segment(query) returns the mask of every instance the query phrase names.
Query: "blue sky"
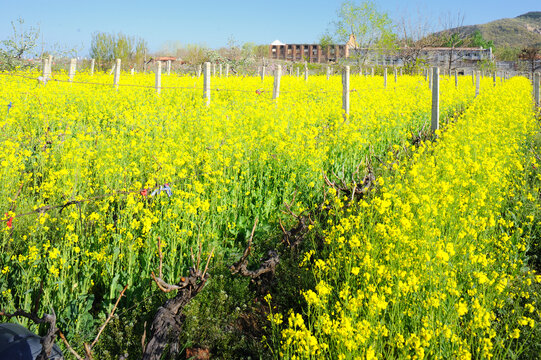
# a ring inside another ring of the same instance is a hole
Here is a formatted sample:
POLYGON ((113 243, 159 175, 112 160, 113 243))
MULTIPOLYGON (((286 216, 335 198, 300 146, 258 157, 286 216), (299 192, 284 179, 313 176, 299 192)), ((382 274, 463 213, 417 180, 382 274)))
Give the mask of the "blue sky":
MULTIPOLYGON (((231 37, 239 43, 250 42, 266 45, 276 39, 286 43, 299 43, 316 42, 334 18, 342 0, 318 0, 304 1, 284 0, 266 1, 214 0, 186 1, 182 0, 161 2, 132 0, 128 1, 80 0, 50 0, 46 1, 38 0, 0 0, 0 40, 7 38, 12 32, 10 22, 20 17, 24 19, 26 25, 39 25, 46 48, 54 44, 64 48, 80 48, 79 56, 88 56, 91 34, 96 31, 118 32, 141 37, 147 40, 151 51, 159 50, 166 42, 178 42, 182 44, 202 44, 215 48, 226 45, 231 37)), ((500 1, 470 0, 436 1, 412 1, 384 0, 376 2, 380 10, 387 12, 394 19, 399 19, 405 12, 416 16, 419 11, 426 17, 433 19, 432 23, 437 28, 440 17, 449 13, 456 14, 459 10, 464 16, 464 25, 482 23, 501 18, 514 17, 529 11, 541 11, 541 0, 500 1)))

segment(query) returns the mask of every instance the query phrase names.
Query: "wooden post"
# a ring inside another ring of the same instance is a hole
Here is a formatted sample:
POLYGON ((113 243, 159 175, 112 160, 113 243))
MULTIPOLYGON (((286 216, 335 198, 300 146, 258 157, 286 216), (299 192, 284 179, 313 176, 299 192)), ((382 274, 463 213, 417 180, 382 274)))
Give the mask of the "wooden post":
POLYGON ((349 98, 350 92, 350 67, 346 65, 342 73, 343 97, 342 95, 343 105, 344 117, 347 118, 349 114, 350 102, 350 96, 349 98))
POLYGON ((226 64, 226 70, 225 68, 226 76, 227 77, 229 76, 230 66, 229 64, 226 64))
POLYGON ((201 76, 202 70, 202 66, 203 65, 199 64, 197 70, 197 77, 199 78, 201 76))
POLYGON ((219 77, 222 77, 222 70, 223 66, 222 68, 222 63, 220 63, 219 66, 219 77))
POLYGON ((203 71, 204 81, 203 96, 206 100, 206 105, 209 106, 210 104, 211 97, 210 82, 211 81, 210 76, 210 71, 211 71, 209 62, 205 62, 204 67, 204 73, 203 71))
POLYGON ((91 59, 90 71, 90 75, 93 76, 94 72, 95 64, 95 59, 91 59))
POLYGON ((72 59, 70 60, 69 73, 69 81, 72 82, 76 72, 76 59, 72 59))
POLYGON ((497 82, 496 71, 494 71, 493 74, 493 85, 496 86, 497 82))
POLYGON ((540 88, 541 74, 539 73, 535 73, 534 76, 534 97, 535 105, 538 109, 539 108, 541 107, 540 92, 540 88))
POLYGON ((114 85, 117 90, 118 90, 119 86, 119 82, 121 66, 121 59, 116 59, 116 66, 114 76, 114 85))
POLYGON ((397 67, 393 67, 394 77, 394 82, 397 83, 397 80, 398 72, 396 68, 397 67))
POLYGON ((384 75, 383 73, 384 77, 383 75, 384 79, 384 88, 388 87, 387 86, 387 69, 385 66, 384 71, 384 75))
POLYGON ((132 67, 130 70, 131 75, 133 76, 135 73, 135 69, 132 67))
POLYGON ((371 75, 373 78, 374 74, 374 67, 372 67, 371 70, 371 75))
POLYGON ((304 75, 305 81, 308 81, 308 69, 306 66, 304 70, 304 75))
POLYGON ((274 80, 273 95, 273 99, 277 99, 279 96, 280 83, 281 73, 281 65, 278 65, 276 70, 275 71, 274 80))
POLYGON ((432 133, 439 129, 439 68, 435 66, 432 70, 432 112, 431 127, 432 133))
POLYGON ((161 90, 161 61, 157 61, 156 63, 155 80, 155 87, 157 94, 160 94, 161 90))
POLYGON ((476 98, 479 94, 480 88, 480 84, 481 72, 479 71, 477 71, 476 81, 476 85, 475 96, 476 98))
POLYGON ((458 88, 458 72, 456 69, 454 73, 455 81, 455 87, 458 88))
POLYGON ((168 60, 167 63, 167 75, 170 75, 171 69, 171 60, 168 60))
POLYGON ((404 68, 400 67, 400 76, 403 76, 403 69, 404 68))
POLYGON ((328 81, 330 77, 330 68, 328 65, 326 69, 326 75, 328 81))
POLYGON ((266 71, 266 66, 262 66, 261 73, 261 80, 263 83, 265 75, 266 71))
POLYGON ((298 66, 296 69, 297 70, 296 73, 297 73, 296 76, 299 77, 300 75, 300 70, 298 66))

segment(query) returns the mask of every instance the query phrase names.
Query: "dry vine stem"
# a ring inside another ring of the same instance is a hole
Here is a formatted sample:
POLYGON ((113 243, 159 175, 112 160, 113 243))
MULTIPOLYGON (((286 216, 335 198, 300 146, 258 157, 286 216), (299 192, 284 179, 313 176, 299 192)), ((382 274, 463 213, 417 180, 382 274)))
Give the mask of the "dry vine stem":
POLYGON ((349 198, 351 203, 356 199, 359 200, 363 198, 373 186, 375 183, 375 177, 374 173, 373 168, 370 161, 367 158, 365 161, 367 165, 367 170, 366 174, 359 185, 355 177, 358 175, 361 163, 357 166, 356 170, 352 175, 352 179, 353 185, 351 189, 342 176, 342 178, 339 177, 333 172, 335 178, 340 181, 340 185, 335 182, 330 181, 330 180, 326 174, 323 174, 326 184, 334 189, 338 193, 342 192, 349 198))
MULTIPOLYGON (((362 199, 375 185, 375 175, 371 164, 367 157, 365 160, 367 167, 366 173, 363 179, 357 183, 356 176, 358 176, 361 163, 359 163, 355 171, 352 175, 352 186, 350 187, 343 178, 339 178, 335 173, 334 175, 342 183, 338 185, 334 182, 330 181, 326 174, 323 174, 326 184, 334 189, 337 193, 341 192, 348 195, 349 202, 345 206, 349 206, 356 200, 362 199)), ((251 251, 253 238, 258 221, 256 218, 248 244, 241 258, 230 267, 232 274, 236 274, 256 280, 263 275, 269 273, 274 274, 277 266, 280 261, 280 256, 277 250, 270 250, 267 254, 267 259, 263 261, 258 269, 250 271, 247 267, 247 259, 251 251)), ((296 195, 295 191, 292 200, 288 203, 283 203, 286 209, 283 213, 291 216, 297 220, 297 225, 286 231, 280 219, 279 221, 283 234, 283 241, 291 251, 295 251, 301 244, 309 228, 309 225, 315 225, 309 212, 307 215, 299 215, 294 213, 292 209, 296 195)), ((318 208, 319 213, 332 210, 323 203, 318 208)), ((260 290, 263 288, 260 282, 260 290)))
POLYGON ((255 279, 266 273, 270 273, 274 274, 276 267, 279 262, 279 258, 278 253, 274 250, 270 250, 268 253, 268 259, 264 261, 261 265, 259 269, 253 270, 248 270, 247 265, 247 259, 251 251, 252 244, 253 238, 258 222, 258 218, 256 218, 248 243, 248 245, 239 261, 234 264, 230 267, 232 274, 239 274, 246 277, 250 277, 251 279, 255 279))
POLYGON ((41 318, 37 315, 39 308, 40 299, 43 292, 43 281, 40 284, 40 289, 34 303, 33 308, 30 313, 23 310, 19 309, 13 313, 7 313, 3 311, 0 311, 0 316, 4 316, 9 319, 20 316, 24 317, 32 321, 36 324, 41 324, 48 323, 49 327, 46 335, 41 338, 42 350, 36 359, 37 360, 47 360, 51 354, 54 344, 55 337, 58 330, 56 326, 56 315, 54 309, 51 307, 51 314, 44 314, 41 318))
POLYGON ((181 313, 183 308, 202 290, 209 277, 207 270, 214 251, 213 249, 207 260, 204 270, 201 272, 200 265, 201 246, 199 250, 197 264, 190 268, 188 277, 182 277, 179 283, 175 284, 169 284, 163 280, 162 266, 163 262, 163 255, 161 249, 161 240, 158 239, 159 268, 157 277, 152 271, 152 278, 160 289, 165 292, 178 291, 176 296, 166 301, 158 310, 154 318, 150 328, 151 334, 148 344, 144 347, 143 360, 159 360, 168 346, 171 358, 174 358, 180 350, 178 340, 181 331, 182 319, 181 313))
POLYGON ((46 323, 50 325, 45 336, 42 337, 40 341, 42 345, 42 350, 36 359, 37 360, 47 360, 51 354, 53 348, 54 342, 58 329, 56 326, 56 315, 53 309, 51 307, 51 314, 45 314, 41 317, 38 317, 36 309, 35 309, 30 313, 22 310, 18 310, 13 313, 6 313, 0 310, 0 316, 4 316, 10 319, 13 317, 21 316, 33 321, 34 323, 38 324, 42 324, 46 323))
POLYGON ((63 333, 60 330, 59 335, 68 350, 73 355, 79 360, 93 360, 92 352, 92 348, 96 345, 103 331, 108 323, 112 318, 117 307, 128 286, 127 284, 121 292, 114 305, 113 308, 107 318, 100 328, 94 340, 91 344, 84 343, 85 354, 84 358, 79 355, 70 345, 63 333))

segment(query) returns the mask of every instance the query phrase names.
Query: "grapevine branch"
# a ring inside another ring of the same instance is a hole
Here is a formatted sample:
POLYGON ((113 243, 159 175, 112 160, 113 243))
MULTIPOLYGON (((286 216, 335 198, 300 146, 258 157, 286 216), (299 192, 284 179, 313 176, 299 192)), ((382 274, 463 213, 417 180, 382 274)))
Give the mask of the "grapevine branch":
POLYGON ((145 347, 144 340, 142 342, 144 349, 142 360, 157 360, 161 358, 166 348, 169 347, 169 351, 172 358, 176 356, 180 350, 178 344, 178 338, 181 332, 182 320, 182 310, 203 288, 209 277, 208 271, 208 267, 215 249, 213 249, 207 259, 205 267, 202 271, 200 265, 201 245, 199 248, 198 259, 189 270, 189 275, 181 278, 177 284, 170 284, 163 280, 163 254, 161 248, 161 240, 158 238, 158 252, 159 258, 158 277, 154 272, 150 273, 154 281, 162 292, 166 292, 177 291, 177 295, 164 303, 164 305, 160 306, 154 318, 150 329, 151 335, 148 343, 145 347))

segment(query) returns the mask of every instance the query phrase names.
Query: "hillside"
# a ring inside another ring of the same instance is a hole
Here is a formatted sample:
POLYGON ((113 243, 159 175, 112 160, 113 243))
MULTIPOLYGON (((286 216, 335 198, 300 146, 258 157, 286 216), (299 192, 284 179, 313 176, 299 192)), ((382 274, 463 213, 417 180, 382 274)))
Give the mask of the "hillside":
POLYGON ((531 12, 512 18, 506 18, 493 21, 485 24, 466 26, 458 28, 467 33, 473 33, 476 29, 480 31, 483 37, 487 40, 492 40, 496 47, 511 47, 520 48, 528 46, 541 46, 541 11, 531 12))

